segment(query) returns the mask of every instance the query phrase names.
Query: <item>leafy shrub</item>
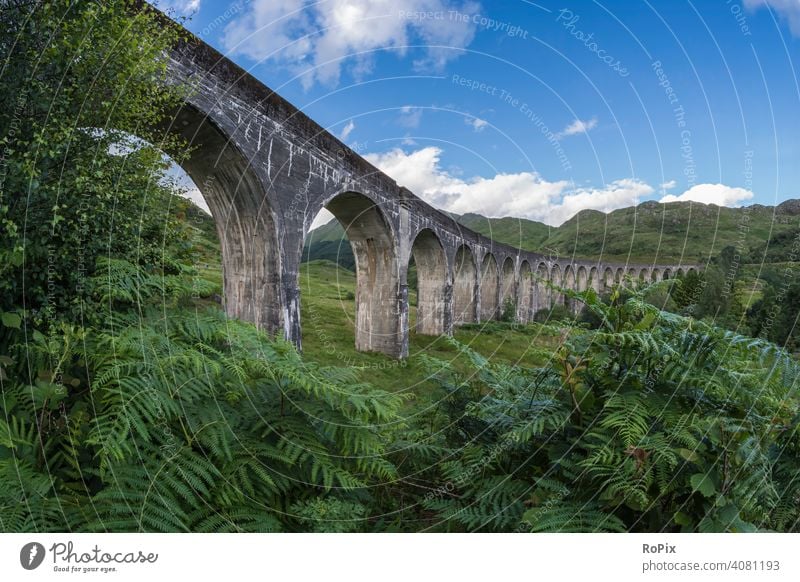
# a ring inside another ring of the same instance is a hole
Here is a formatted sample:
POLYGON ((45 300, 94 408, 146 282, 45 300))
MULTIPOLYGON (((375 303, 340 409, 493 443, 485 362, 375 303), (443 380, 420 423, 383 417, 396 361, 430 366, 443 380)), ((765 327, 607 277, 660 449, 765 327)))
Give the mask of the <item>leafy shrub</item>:
POLYGON ((514 322, 516 319, 516 301, 512 298, 508 297, 510 298, 506 298, 503 304, 500 316, 500 321, 507 322, 514 322))
POLYGON ((445 424, 457 423, 464 438, 453 443, 453 456, 442 464, 442 479, 450 485, 424 498, 424 506, 435 513, 443 528, 488 531, 706 531, 797 530, 800 510, 797 505, 800 483, 793 475, 799 470, 798 398, 792 387, 799 377, 796 363, 773 344, 743 337, 653 308, 636 295, 622 303, 616 295, 607 306, 589 292, 579 295, 604 324, 596 333, 569 334, 549 366, 529 369, 493 364, 463 346, 458 347, 475 368, 468 376, 454 371, 434 376, 448 394, 458 394, 476 381, 485 386, 484 396, 461 407, 445 424))

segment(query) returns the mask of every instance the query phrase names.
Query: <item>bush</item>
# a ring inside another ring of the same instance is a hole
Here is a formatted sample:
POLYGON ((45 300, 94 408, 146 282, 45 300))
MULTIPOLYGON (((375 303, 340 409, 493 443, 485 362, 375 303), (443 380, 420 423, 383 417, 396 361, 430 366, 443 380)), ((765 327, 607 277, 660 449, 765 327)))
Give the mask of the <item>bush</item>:
POLYGON ((543 324, 555 322, 570 321, 574 319, 573 315, 569 311, 564 304, 557 304, 548 309, 542 309, 537 311, 534 316, 534 321, 538 323, 543 323, 543 324))
POLYGON ((516 321, 516 301, 512 298, 506 298, 503 303, 501 312, 500 317, 500 321, 505 322, 512 322, 516 321))
POLYGON ((797 363, 775 346, 660 311, 636 296, 609 306, 588 297, 589 307, 604 324, 596 333, 569 334, 549 365, 531 369, 493 364, 463 346, 457 346, 472 364, 473 370, 435 376, 448 395, 473 385, 477 374, 485 395, 442 421, 443 426, 461 426, 460 438, 451 442, 453 457, 442 464, 443 477, 453 488, 429 494, 422 503, 442 521, 442 528, 475 531, 694 531, 707 532, 764 530, 797 531, 800 523, 798 461, 800 405, 793 387, 800 377, 797 363))

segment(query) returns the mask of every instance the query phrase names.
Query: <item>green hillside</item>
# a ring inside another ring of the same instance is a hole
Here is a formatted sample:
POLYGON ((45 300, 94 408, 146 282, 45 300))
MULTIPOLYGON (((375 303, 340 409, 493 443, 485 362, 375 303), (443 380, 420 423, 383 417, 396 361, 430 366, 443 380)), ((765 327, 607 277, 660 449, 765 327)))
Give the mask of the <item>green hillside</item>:
POLYGON ((469 213, 459 217, 455 217, 459 223, 494 240, 515 246, 519 248, 533 250, 540 250, 547 239, 557 230, 543 223, 525 219, 508 217, 498 218, 488 218, 479 214, 469 213))
POLYGON ((764 246, 773 235, 796 227, 800 213, 797 201, 788 201, 774 208, 758 205, 741 208, 731 208, 687 202, 663 204, 650 201, 638 206, 617 210, 607 214, 589 210, 582 211, 559 227, 543 244, 563 254, 594 258, 601 255, 608 260, 656 261, 665 262, 681 260, 685 262, 705 261, 728 246, 749 250, 764 246))

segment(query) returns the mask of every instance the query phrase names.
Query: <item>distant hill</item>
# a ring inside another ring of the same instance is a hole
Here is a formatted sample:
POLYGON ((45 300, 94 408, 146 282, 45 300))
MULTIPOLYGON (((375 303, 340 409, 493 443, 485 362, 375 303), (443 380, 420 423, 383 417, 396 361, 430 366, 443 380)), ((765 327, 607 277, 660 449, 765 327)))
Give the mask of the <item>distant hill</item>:
MULTIPOLYGON (((693 202, 676 202, 664 204, 653 201, 607 213, 591 210, 581 211, 559 227, 551 227, 540 222, 519 218, 489 218, 473 213, 453 217, 461 224, 495 240, 528 250, 582 258, 602 258, 611 261, 650 262, 703 262, 716 255, 726 246, 735 246, 750 262, 778 262, 787 260, 800 224, 800 200, 789 200, 775 207, 759 205, 737 208, 722 207, 693 202)), ((328 259, 352 270, 354 263, 349 245, 340 244, 345 233, 337 221, 333 220, 310 233, 304 253, 304 260, 328 259)))

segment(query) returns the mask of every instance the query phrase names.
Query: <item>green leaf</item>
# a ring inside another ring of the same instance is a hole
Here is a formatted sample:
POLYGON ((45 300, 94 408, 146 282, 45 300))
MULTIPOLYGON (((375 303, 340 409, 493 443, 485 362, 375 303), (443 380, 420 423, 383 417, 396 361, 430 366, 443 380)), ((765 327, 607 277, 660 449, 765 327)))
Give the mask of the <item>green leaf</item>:
POLYGON ((685 448, 681 448, 678 452, 679 452, 680 456, 686 460, 692 462, 697 462, 700 460, 700 456, 694 451, 685 448))
POLYGON ((19 329, 21 325, 21 318, 18 314, 10 312, 3 312, 1 317, 2 323, 5 327, 19 329))
POLYGON ((699 492, 706 497, 712 497, 716 491, 716 488, 710 476, 704 473, 697 473, 690 476, 690 481, 693 491, 699 492))

